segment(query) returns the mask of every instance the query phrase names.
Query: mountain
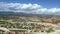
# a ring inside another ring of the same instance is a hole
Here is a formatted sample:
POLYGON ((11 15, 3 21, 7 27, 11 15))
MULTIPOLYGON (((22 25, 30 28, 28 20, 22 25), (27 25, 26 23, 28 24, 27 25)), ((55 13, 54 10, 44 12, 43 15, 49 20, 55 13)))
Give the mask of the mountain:
POLYGON ((37 14, 30 13, 18 12, 8 11, 10 12, 6 11, 0 11, 0 14, 5 14, 6 15, 10 14, 15 15, 13 14, 22 15, 34 15, 43 16, 41 15, 45 16, 48 15, 46 16, 51 15, 55 15, 60 16, 60 12, 51 13, 47 13, 37 14))

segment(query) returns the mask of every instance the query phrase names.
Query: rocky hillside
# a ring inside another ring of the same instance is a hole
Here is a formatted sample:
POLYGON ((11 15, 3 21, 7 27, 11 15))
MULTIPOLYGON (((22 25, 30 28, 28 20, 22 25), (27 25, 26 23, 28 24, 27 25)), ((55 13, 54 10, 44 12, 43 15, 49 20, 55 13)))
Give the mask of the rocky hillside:
POLYGON ((43 32, 47 30, 49 30, 46 32, 55 31, 51 29, 55 28, 53 29, 60 29, 59 22, 60 24, 60 16, 40 16, 32 15, 34 16, 30 15, 0 15, 0 27, 11 28, 15 28, 24 29, 28 29, 35 32, 39 32, 39 31, 43 32))
POLYGON ((47 23, 59 23, 60 21, 60 16, 37 16, 27 15, 29 16, 25 15, 0 15, 0 21, 6 21, 10 23, 23 22, 33 22, 42 23, 46 22, 47 23))

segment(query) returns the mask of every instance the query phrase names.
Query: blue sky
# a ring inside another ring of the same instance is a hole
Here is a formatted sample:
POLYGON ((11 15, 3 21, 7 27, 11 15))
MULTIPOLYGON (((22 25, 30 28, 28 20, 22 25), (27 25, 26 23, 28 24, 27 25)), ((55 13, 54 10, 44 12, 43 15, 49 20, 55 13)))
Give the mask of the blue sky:
POLYGON ((7 11, 20 12, 28 13, 35 14, 55 14, 59 13, 60 15, 60 0, 0 0, 0 11, 7 11))
POLYGON ((7 2, 12 3, 10 2, 15 3, 28 3, 26 4, 30 3, 35 4, 39 4, 43 6, 44 7, 48 8, 52 8, 57 7, 55 8, 60 8, 60 0, 0 0, 0 2, 7 2))

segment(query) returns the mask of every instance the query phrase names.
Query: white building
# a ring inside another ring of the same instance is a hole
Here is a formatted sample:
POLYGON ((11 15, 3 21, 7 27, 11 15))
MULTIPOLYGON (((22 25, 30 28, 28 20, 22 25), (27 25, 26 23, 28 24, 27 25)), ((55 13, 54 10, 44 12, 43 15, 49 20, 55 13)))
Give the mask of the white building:
POLYGON ((3 34, 5 32, 10 32, 7 28, 1 27, 0 28, 0 34, 3 34))

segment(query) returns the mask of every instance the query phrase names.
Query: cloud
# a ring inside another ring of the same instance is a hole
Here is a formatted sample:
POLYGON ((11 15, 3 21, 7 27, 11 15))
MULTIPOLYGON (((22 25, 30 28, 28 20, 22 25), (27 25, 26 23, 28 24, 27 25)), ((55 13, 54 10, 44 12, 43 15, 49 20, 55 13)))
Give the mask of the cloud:
POLYGON ((10 3, 0 2, 0 11, 6 11, 19 12, 29 13, 36 14, 47 14, 51 13, 60 12, 60 8, 53 8, 47 9, 49 8, 43 8, 43 6, 42 5, 34 4, 30 4, 32 3, 27 4, 15 3, 10 3))

